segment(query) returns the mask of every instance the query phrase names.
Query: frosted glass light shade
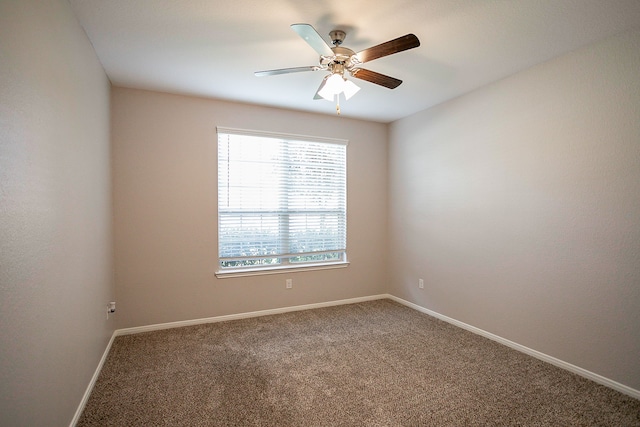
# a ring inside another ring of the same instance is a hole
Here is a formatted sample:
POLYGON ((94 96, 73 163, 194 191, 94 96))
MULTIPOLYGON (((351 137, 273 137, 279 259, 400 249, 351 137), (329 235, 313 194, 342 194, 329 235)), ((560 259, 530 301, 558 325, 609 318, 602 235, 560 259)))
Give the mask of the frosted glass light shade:
POLYGON ((347 100, 360 90, 360 88, 352 82, 346 79, 337 73, 325 78, 322 83, 315 96, 319 96, 329 101, 333 101, 335 96, 343 92, 347 100))
POLYGON ((333 74, 327 79, 325 84, 323 88, 317 92, 318 94, 325 99, 332 101, 335 95, 337 95, 342 92, 344 85, 344 80, 341 76, 337 74, 333 74))
POLYGON ((356 93, 360 90, 360 88, 350 80, 345 80, 345 82, 343 86, 343 90, 345 97, 346 100, 350 99, 356 93))

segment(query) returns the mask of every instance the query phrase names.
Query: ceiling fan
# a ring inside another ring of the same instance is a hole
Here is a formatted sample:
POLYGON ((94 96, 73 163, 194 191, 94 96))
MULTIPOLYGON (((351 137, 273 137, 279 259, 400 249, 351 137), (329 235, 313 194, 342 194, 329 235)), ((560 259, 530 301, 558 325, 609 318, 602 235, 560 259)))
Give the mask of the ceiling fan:
POLYGON ((309 71, 329 71, 329 74, 325 76, 313 99, 326 99, 330 101, 336 100, 336 110, 340 115, 339 97, 342 92, 347 100, 356 93, 360 88, 351 81, 346 79, 345 72, 358 79, 364 80, 393 90, 401 84, 401 80, 360 67, 365 63, 376 59, 421 46, 418 38, 413 34, 408 34, 361 51, 357 53, 348 48, 341 46, 346 36, 345 32, 341 30, 334 30, 329 33, 334 47, 330 47, 312 26, 308 24, 294 24, 290 27, 311 46, 320 55, 319 65, 260 71, 253 73, 258 77, 309 71))

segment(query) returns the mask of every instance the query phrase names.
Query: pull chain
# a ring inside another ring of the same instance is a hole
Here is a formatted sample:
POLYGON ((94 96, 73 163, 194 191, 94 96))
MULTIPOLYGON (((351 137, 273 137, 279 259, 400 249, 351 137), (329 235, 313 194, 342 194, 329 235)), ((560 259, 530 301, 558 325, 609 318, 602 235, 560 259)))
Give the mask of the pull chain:
POLYGON ((340 115, 340 110, 339 99, 340 95, 338 93, 336 96, 336 109, 337 115, 340 115))

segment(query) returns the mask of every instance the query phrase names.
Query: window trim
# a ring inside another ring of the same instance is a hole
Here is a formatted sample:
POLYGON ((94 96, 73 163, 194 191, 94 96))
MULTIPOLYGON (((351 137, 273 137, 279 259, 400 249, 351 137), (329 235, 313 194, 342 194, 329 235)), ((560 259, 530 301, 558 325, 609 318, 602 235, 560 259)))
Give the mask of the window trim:
POLYGON ((307 271, 326 270, 344 268, 348 267, 351 263, 348 261, 336 261, 338 262, 326 263, 321 263, 304 265, 291 265, 291 264, 269 267, 237 269, 233 270, 231 269, 219 270, 215 272, 215 276, 220 279, 238 277, 279 274, 300 272, 307 271))
MULTIPOLYGON (((291 264, 287 263, 273 266, 264 266, 237 268, 227 268, 223 269, 220 267, 219 248, 218 246, 216 278, 222 278, 241 277, 261 275, 281 274, 294 272, 336 269, 348 267, 350 263, 347 259, 348 247, 348 238, 347 244, 344 250, 342 259, 335 261, 329 261, 304 264, 291 264)), ((260 131, 218 126, 216 128, 216 148, 219 141, 219 133, 225 133, 250 136, 313 142, 342 145, 347 149, 349 141, 345 139, 314 136, 266 131, 260 131)), ((216 227, 217 245, 219 245, 219 225, 216 227)), ((345 157, 345 174, 347 174, 347 160, 345 157)), ((216 160, 216 176, 218 172, 218 160, 216 160)), ((218 215, 219 213, 219 208, 216 201, 216 209, 218 215)))
POLYGON ((229 133, 249 136, 274 138, 291 139, 303 141, 326 143, 331 143, 341 145, 348 146, 349 142, 347 139, 313 136, 289 133, 265 131, 260 131, 218 126, 216 128, 216 135, 219 133, 229 133))

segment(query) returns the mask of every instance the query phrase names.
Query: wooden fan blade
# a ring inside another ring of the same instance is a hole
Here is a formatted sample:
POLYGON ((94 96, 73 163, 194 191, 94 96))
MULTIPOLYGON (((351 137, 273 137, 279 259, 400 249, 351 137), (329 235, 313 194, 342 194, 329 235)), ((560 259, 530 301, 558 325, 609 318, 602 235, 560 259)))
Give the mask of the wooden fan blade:
POLYGON ((307 24, 294 24, 290 27, 311 46, 319 55, 324 56, 330 57, 334 55, 334 54, 330 47, 311 25, 307 24))
POLYGON ((408 34, 406 35, 395 39, 372 47, 359 52, 355 55, 361 63, 363 63, 377 59, 386 56, 421 46, 417 37, 413 34, 408 34))
POLYGON ((401 80, 366 69, 358 68, 359 69, 354 69, 351 73, 353 77, 367 81, 386 87, 390 89, 394 89, 399 86, 403 82, 401 80))
POLYGON ((268 76, 275 75, 292 73, 310 71, 316 71, 323 68, 318 66, 307 66, 303 67, 299 67, 280 69, 261 71, 254 72, 254 75, 258 77, 268 76))

